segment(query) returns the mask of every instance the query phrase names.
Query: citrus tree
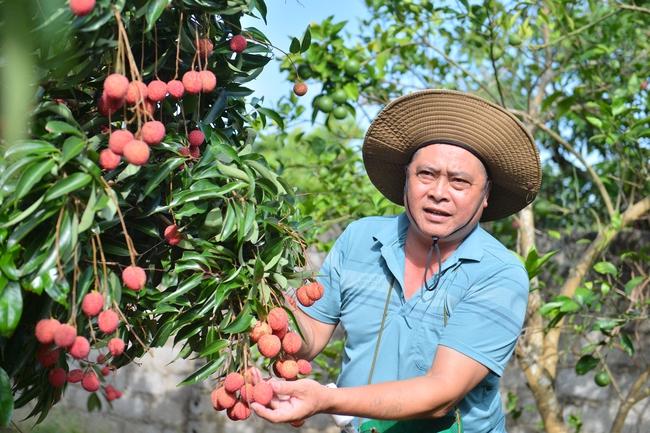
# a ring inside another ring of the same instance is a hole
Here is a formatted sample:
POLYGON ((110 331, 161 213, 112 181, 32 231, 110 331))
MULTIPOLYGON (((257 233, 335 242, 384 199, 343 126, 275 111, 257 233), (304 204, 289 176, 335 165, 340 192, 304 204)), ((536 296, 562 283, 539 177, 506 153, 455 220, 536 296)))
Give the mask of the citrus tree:
MULTIPOLYGON (((526 327, 516 350, 516 360, 532 393, 544 430, 553 433, 582 428, 582 414, 568 412, 559 394, 558 377, 563 368, 572 367, 577 381, 593 381, 599 386, 612 387, 616 409, 610 431, 620 433, 631 410, 649 396, 650 366, 640 350, 644 336, 642 325, 648 316, 649 250, 646 242, 650 207, 649 154, 650 119, 648 81, 650 74, 646 30, 650 21, 650 9, 620 2, 585 2, 571 1, 513 2, 492 0, 450 2, 365 0, 369 17, 357 29, 330 18, 310 27, 311 50, 300 54, 298 39, 283 64, 289 81, 304 81, 311 88, 323 88, 308 110, 312 120, 334 131, 338 122, 354 114, 366 126, 374 109, 407 92, 428 87, 441 87, 470 91, 501 105, 519 117, 536 137, 544 164, 544 184, 535 204, 509 220, 492 223, 489 229, 522 255, 532 280, 526 327), (610 366, 622 357, 635 368, 621 376, 610 366)), ((339 205, 355 195, 352 183, 341 179, 339 205)), ((508 405, 513 419, 522 414, 515 395, 510 395, 508 405)), ((361 207, 356 215, 339 214, 342 220, 364 215, 369 209, 361 207)))
MULTIPOLYGON (((250 415, 248 404, 263 374, 251 367, 269 367, 273 360, 276 373, 287 378, 309 373, 310 367, 294 357, 301 340, 287 328, 290 317, 281 306, 291 287, 303 284, 304 245, 290 187, 269 168, 264 158, 251 150, 255 125, 279 114, 261 106, 245 83, 254 80, 273 56, 274 46, 257 28, 240 26, 244 14, 266 19, 264 0, 74 0, 50 2, 5 2, 3 9, 25 19, 10 27, 17 38, 33 38, 28 54, 19 55, 33 80, 23 126, 2 137, 3 152, 0 168, 0 427, 9 424, 14 409, 30 404, 31 415, 43 419, 68 386, 81 386, 88 391, 91 409, 122 395, 111 383, 121 367, 171 339, 179 348, 179 358, 200 357, 205 364, 181 383, 229 380, 211 394, 215 409, 227 409, 231 419, 243 419, 250 415)), ((303 290, 310 300, 320 297, 317 286, 308 283, 303 290)))

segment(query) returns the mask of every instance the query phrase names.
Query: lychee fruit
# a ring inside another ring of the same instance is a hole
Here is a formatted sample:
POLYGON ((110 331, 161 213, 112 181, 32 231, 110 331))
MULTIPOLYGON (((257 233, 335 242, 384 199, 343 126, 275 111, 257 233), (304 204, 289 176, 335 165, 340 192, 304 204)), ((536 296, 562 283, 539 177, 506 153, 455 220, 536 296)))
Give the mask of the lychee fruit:
POLYGON ((200 158, 201 154, 200 147, 192 147, 192 145, 189 149, 190 156, 194 159, 196 159, 200 158))
POLYGON ((103 86, 105 94, 111 99, 116 100, 123 100, 126 96, 128 89, 129 81, 123 74, 113 73, 108 76, 105 80, 103 86))
POLYGON ((253 401, 254 401, 254 385, 249 383, 245 383, 239 390, 240 396, 242 401, 249 403, 253 401))
POLYGON ((190 156, 190 147, 182 147, 179 149, 179 153, 181 156, 188 157, 190 156))
POLYGON ((201 80, 201 91, 204 93, 208 93, 212 92, 215 88, 217 83, 217 79, 214 73, 208 70, 199 71, 199 75, 201 80))
POLYGON ((273 373, 274 373, 276 377, 282 377, 281 372, 282 366, 281 368, 282 360, 279 359, 273 363, 272 367, 273 373))
POLYGON ((150 149, 148 145, 143 141, 139 140, 132 140, 125 145, 123 150, 123 154, 126 161, 134 165, 143 165, 147 163, 149 159, 150 153, 150 149))
POLYGON ((259 350, 262 355, 268 358, 272 358, 278 355, 281 348, 281 343, 279 337, 275 335, 264 335, 259 338, 257 345, 259 350))
POLYGON ((324 292, 324 290, 323 285, 319 282, 312 282, 306 286, 307 295, 314 301, 315 301, 319 300, 322 296, 324 292))
POLYGON ((202 59, 203 59, 210 56, 213 52, 214 48, 214 46, 210 39, 204 38, 202 38, 198 40, 197 50, 202 59))
POLYGON ((107 347, 112 356, 115 357, 119 356, 124 352, 125 346, 125 342, 120 338, 112 338, 108 343, 107 347))
POLYGON ((147 98, 144 102, 144 106, 143 110, 151 119, 154 116, 156 107, 155 103, 151 101, 147 98))
POLYGON ((276 331, 273 331, 273 335, 277 336, 280 340, 282 340, 288 331, 288 327, 285 327, 280 330, 276 331))
POLYGON ((67 381, 71 383, 76 383, 80 382, 83 378, 84 372, 80 369, 73 369, 68 372, 67 377, 67 381))
POLYGON ((144 82, 140 81, 131 81, 128 86, 127 93, 125 97, 126 103, 130 105, 135 105, 140 102, 146 100, 148 93, 148 87, 144 82))
POLYGON ((123 104, 123 100, 119 99, 115 100, 108 97, 104 91, 101 96, 98 103, 98 110, 103 116, 107 117, 115 113, 123 104))
POLYGON ((96 316, 100 313, 103 307, 104 303, 104 299, 102 294, 96 291, 92 291, 84 296, 82 303, 82 310, 87 316, 92 317, 96 316))
POLYGON ((87 15, 92 11, 96 3, 96 0, 70 0, 69 5, 71 10, 74 15, 79 17, 87 15))
POLYGON ((103 376, 108 376, 110 374, 111 370, 109 366, 103 366, 100 371, 103 376))
POLYGON ((299 334, 292 332, 288 332, 282 340, 282 347, 285 352, 290 355, 296 354, 300 349, 302 345, 302 340, 299 334))
POLYGON ((96 363, 100 364, 104 363, 106 359, 106 355, 104 354, 100 354, 97 356, 96 363))
POLYGON ((156 145, 160 143, 164 137, 166 132, 164 124, 162 122, 153 120, 154 121, 148 121, 143 124, 141 130, 141 137, 143 141, 150 145, 156 145))
POLYGON ((298 370, 299 374, 304 375, 309 375, 312 371, 312 367, 310 362, 304 359, 299 359, 296 361, 298 368, 298 370))
POLYGON ((99 314, 98 319, 98 325, 100 330, 105 334, 109 334, 115 331, 119 325, 120 321, 118 316, 116 312, 112 310, 106 310, 99 314))
POLYGON ((182 82, 178 80, 170 80, 167 84, 167 90, 168 92, 173 98, 178 99, 182 98, 184 94, 185 90, 185 89, 182 82))
POLYGON ((224 381, 224 388, 229 392, 233 393, 239 390, 244 384, 244 378, 242 374, 235 372, 230 372, 226 377, 224 381))
POLYGON ((52 319, 43 319, 39 320, 36 325, 35 332, 36 337, 39 342, 45 344, 49 344, 53 342, 55 333, 59 326, 61 325, 59 321, 51 318, 52 319))
POLYGON ((201 145, 204 141, 205 137, 204 133, 200 130, 196 129, 197 130, 192 130, 188 135, 188 139, 190 146, 196 147, 201 145))
POLYGON ((307 287, 305 286, 301 286, 296 292, 296 296, 301 305, 306 306, 304 307, 309 307, 314 304, 314 300, 310 297, 308 296, 307 287))
POLYGON ((107 170, 112 170, 118 167, 121 161, 120 155, 114 153, 110 149, 106 148, 101 151, 99 157, 99 164, 102 169, 107 170))
POLYGON ((261 381, 255 385, 253 391, 253 395, 254 401, 265 406, 267 406, 271 401, 273 397, 273 389, 271 385, 266 381, 261 381))
POLYGON ((105 396, 108 401, 112 401, 122 396, 122 393, 111 385, 107 385, 104 389, 105 396))
POLYGON ((90 346, 89 342, 84 336, 78 336, 74 338, 74 342, 70 348, 69 347, 69 352, 71 356, 77 359, 85 359, 88 355, 90 351, 90 346))
POLYGON ((299 371, 296 361, 288 359, 284 361, 278 367, 281 377, 282 377, 288 380, 293 380, 297 378, 299 371))
POLYGON ((190 94, 197 94, 201 92, 202 88, 202 80, 199 72, 193 71, 188 71, 183 75, 182 79, 182 83, 186 92, 190 94))
POLYGON ((241 35, 235 35, 230 39, 229 44, 230 48, 233 52, 240 53, 244 51, 247 45, 247 41, 246 38, 241 35))
POLYGON ((86 391, 93 392, 97 391, 100 387, 100 383, 99 379, 97 375, 94 371, 88 371, 83 375, 82 382, 82 386, 86 391))
POLYGON ((221 406, 218 400, 218 389, 220 388, 215 388, 211 393, 210 397, 213 408, 217 411, 220 411, 226 409, 222 406, 221 406))
POLYGON ((267 321, 273 331, 280 331, 288 327, 288 316, 286 312, 282 307, 276 307, 271 309, 267 317, 267 321))
POLYGON ((133 134, 129 131, 125 129, 119 129, 111 132, 108 142, 108 146, 110 150, 114 153, 118 155, 122 155, 124 146, 130 141, 134 139, 133 134))
POLYGON ((262 335, 269 335, 273 333, 268 323, 261 321, 257 321, 250 333, 250 337, 252 342, 256 344, 262 335))
POLYGON ((48 368, 56 364, 59 358, 60 354, 60 350, 57 348, 53 349, 48 345, 42 345, 37 349, 36 356, 37 360, 43 367, 48 368))
POLYGON ((308 87, 306 83, 302 82, 299 82, 294 84, 293 89, 294 94, 298 96, 303 96, 307 93, 308 89, 308 87))
POLYGON ((250 383, 254 385, 260 381, 262 377, 261 372, 257 367, 250 367, 245 371, 244 375, 244 379, 245 383, 250 383))
POLYGON ((234 406, 227 410, 227 415, 230 419, 235 421, 240 420, 244 420, 251 416, 251 411, 248 405, 241 401, 237 401, 234 406))
POLYGON ((122 273, 122 280, 125 286, 130 289, 138 291, 142 289, 145 285, 146 281, 146 273, 141 267, 132 265, 125 268, 122 273))
POLYGON ((178 230, 177 224, 173 224, 166 227, 164 231, 164 237, 168 244, 173 246, 178 244, 182 240, 182 236, 178 230))
POLYGON ((55 388, 59 388, 63 387, 67 380, 67 373, 62 367, 58 367, 51 370, 48 374, 48 380, 51 385, 55 388))
POLYGON ((160 80, 152 80, 147 86, 147 96, 149 100, 156 102, 162 101, 166 96, 168 91, 166 83, 160 80))
POLYGON ((59 347, 66 348, 72 345, 75 341, 75 337, 77 336, 77 332, 76 328, 71 325, 67 324, 61 324, 56 330, 54 334, 54 343, 59 347))
POLYGON ((296 428, 298 428, 305 424, 305 420, 303 419, 299 420, 297 420, 289 422, 290 425, 296 428))
POLYGON ((220 406, 226 409, 233 407, 237 401, 237 399, 235 395, 226 391, 224 387, 222 386, 216 390, 216 398, 220 406))

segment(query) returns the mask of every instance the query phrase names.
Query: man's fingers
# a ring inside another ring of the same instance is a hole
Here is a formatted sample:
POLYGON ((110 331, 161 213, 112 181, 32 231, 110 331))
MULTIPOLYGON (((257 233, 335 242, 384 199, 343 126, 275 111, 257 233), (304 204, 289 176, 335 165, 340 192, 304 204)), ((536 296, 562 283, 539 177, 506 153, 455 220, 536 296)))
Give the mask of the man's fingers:
POLYGON ((260 417, 274 423, 287 422, 286 416, 283 416, 280 412, 266 407, 258 403, 254 402, 250 404, 250 408, 260 417))

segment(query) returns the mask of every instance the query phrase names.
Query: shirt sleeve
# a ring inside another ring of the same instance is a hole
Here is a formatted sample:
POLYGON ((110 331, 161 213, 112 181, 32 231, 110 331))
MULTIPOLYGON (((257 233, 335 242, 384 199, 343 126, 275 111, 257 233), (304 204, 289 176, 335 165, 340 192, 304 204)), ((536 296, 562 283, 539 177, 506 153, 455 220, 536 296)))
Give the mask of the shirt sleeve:
POLYGON ((525 318, 529 289, 529 278, 522 265, 505 265, 482 280, 472 285, 450 314, 447 325, 444 330, 439 344, 453 349, 468 356, 484 365, 497 375, 501 376, 509 359, 513 353, 517 339, 521 332, 525 318))
POLYGON ((322 265, 316 279, 324 286, 323 297, 308 308, 297 302, 298 307, 309 316, 321 322, 329 324, 338 324, 341 310, 341 286, 340 282, 341 276, 342 266, 345 254, 348 248, 348 240, 350 227, 348 227, 337 239, 322 265))

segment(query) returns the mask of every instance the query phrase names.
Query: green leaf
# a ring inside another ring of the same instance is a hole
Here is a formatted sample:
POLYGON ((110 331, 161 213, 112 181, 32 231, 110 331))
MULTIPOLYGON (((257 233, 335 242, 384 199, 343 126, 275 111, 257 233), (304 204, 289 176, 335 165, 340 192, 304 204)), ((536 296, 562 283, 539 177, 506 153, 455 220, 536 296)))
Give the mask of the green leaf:
POLYGON ((74 136, 69 136, 65 141, 63 145, 63 153, 60 164, 63 165, 67 162, 75 157, 80 154, 85 147, 86 141, 78 137, 74 136))
POLYGON ((273 110, 267 108, 261 107, 257 107, 257 111, 269 117, 282 129, 284 129, 284 121, 280 115, 280 114, 273 110))
POLYGON ((150 1, 146 15, 147 26, 145 31, 147 32, 151 31, 151 30, 162 13, 169 4, 171 0, 154 0, 150 1))
POLYGON ((311 44, 311 34, 310 29, 308 26, 303 36, 301 45, 300 52, 307 52, 311 44))
POLYGON ((637 287, 643 282, 644 278, 641 276, 636 276, 628 281, 625 285, 625 293, 629 296, 636 287, 637 287))
POLYGON ((178 167, 183 164, 184 160, 183 158, 172 158, 164 162, 162 166, 156 169, 156 174, 148 181, 143 190, 142 197, 146 196, 150 193, 173 171, 178 167))
POLYGON ((15 191, 15 200, 18 200, 29 193, 34 185, 40 181, 55 165, 54 160, 49 160, 32 164, 22 175, 19 180, 15 191))
POLYGON ((184 281, 177 289, 170 293, 158 302, 163 304, 167 303, 171 300, 176 298, 188 292, 200 284, 204 276, 200 273, 197 273, 192 276, 184 281))
POLYGON ((4 158, 8 160, 12 158, 17 158, 32 154, 37 155, 44 155, 59 152, 59 149, 53 145, 45 141, 39 140, 33 140, 29 141, 20 142, 10 147, 5 153, 4 158))
POLYGON ((603 125, 601 120, 595 117, 591 116, 586 116, 586 120, 591 124, 597 128, 601 130, 603 125))
POLYGON ((616 276, 618 272, 616 267, 612 263, 604 261, 603 262, 599 262, 595 264, 593 268, 597 272, 601 274, 608 275, 616 276))
POLYGON ((56 120, 52 120, 46 123, 45 129, 49 132, 58 134, 75 135, 79 137, 84 137, 84 134, 75 127, 65 122, 56 120))
POLYGON ((98 411, 101 410, 102 405, 100 400, 96 392, 94 392, 88 396, 87 403, 87 410, 88 412, 92 412, 96 410, 98 411))
POLYGON ((254 319, 251 310, 250 304, 246 304, 246 305, 235 321, 223 329, 222 328, 222 332, 229 334, 238 333, 248 330, 251 326, 254 319))
POLYGON ((297 38, 293 37, 289 49, 290 53, 295 54, 299 52, 300 52, 301 44, 299 40, 297 38))
POLYGON ((575 301, 571 299, 567 299, 562 302, 562 306, 560 307, 560 311, 566 313, 570 313, 575 312, 580 310, 580 304, 575 301))
POLYGON ((8 375, 3 368, 0 368, 0 427, 8 427, 12 417, 14 406, 10 380, 8 375))
POLYGON ((221 357, 216 360, 209 362, 193 373, 183 380, 178 386, 185 385, 194 384, 204 380, 214 373, 222 365, 225 360, 225 357, 221 357))
POLYGON ((1 228, 9 227, 18 223, 33 213, 40 205, 43 202, 44 196, 42 196, 37 200, 33 204, 5 223, 0 226, 1 228))
POLYGON ((7 337, 11 337, 20 320, 23 309, 23 301, 20 287, 18 283, 11 281, 6 285, 4 289, 0 294, 0 336, 7 337))
POLYGON ((49 189, 45 195, 45 202, 59 197, 81 188, 91 182, 92 178, 89 174, 77 172, 69 176, 58 181, 49 189))
POLYGON ((598 365, 600 360, 591 355, 583 355, 578 361, 575 366, 575 370, 578 375, 583 375, 587 373, 598 365))
POLYGON ((629 336, 626 332, 621 332, 619 335, 621 345, 625 351, 630 357, 634 356, 635 352, 634 344, 629 336))
POLYGON ((213 354, 218 352, 225 347, 231 344, 229 340, 220 339, 213 342, 200 351, 199 356, 202 357, 206 357, 213 354))

